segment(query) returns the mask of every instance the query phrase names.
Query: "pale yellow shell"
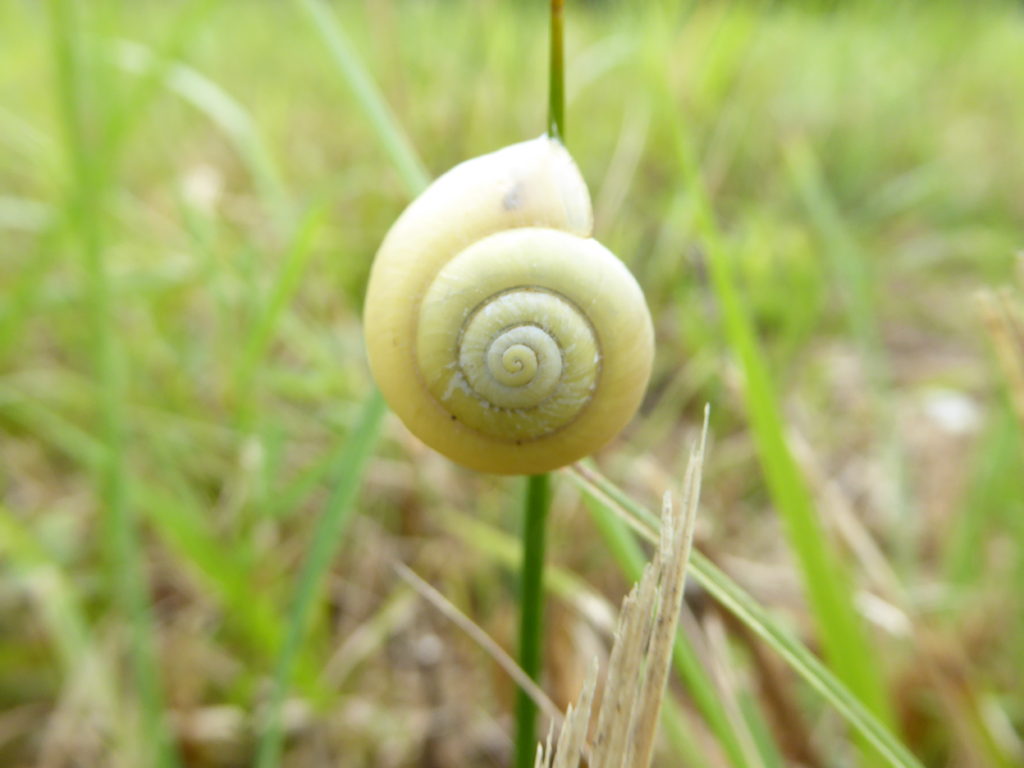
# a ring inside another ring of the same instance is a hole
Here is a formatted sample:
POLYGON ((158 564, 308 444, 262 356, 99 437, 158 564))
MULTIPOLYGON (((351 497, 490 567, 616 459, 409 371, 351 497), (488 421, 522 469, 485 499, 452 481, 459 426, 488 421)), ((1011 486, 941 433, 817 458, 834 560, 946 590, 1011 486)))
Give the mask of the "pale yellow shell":
POLYGON ((559 142, 542 136, 462 163, 439 178, 405 210, 388 233, 373 263, 365 304, 365 338, 372 372, 391 408, 417 437, 458 463, 482 471, 506 474, 538 474, 570 463, 603 447, 636 413, 648 381, 653 354, 653 329, 641 289, 627 269, 609 250, 591 238, 592 212, 586 185, 570 155, 559 142))

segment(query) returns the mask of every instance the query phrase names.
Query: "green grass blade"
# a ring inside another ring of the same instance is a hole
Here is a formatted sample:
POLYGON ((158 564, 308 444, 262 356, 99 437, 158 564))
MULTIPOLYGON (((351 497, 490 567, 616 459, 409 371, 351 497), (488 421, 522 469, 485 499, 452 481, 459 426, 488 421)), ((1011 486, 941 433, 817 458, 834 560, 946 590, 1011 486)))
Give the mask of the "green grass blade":
POLYGON ((851 332, 861 349, 881 439, 880 447, 894 490, 894 517, 900 521, 899 558, 909 572, 915 557, 914 547, 918 537, 915 518, 908 502, 907 473, 899 428, 890 393, 891 375, 881 330, 876 319, 879 315, 871 262, 862 251, 826 185, 818 158, 810 144, 804 140, 796 140, 785 148, 786 165, 798 196, 811 222, 820 233, 823 253, 831 271, 834 284, 843 303, 851 332))
POLYGON ((85 674, 89 675, 96 702, 103 710, 105 715, 112 715, 116 704, 114 691, 110 685, 113 676, 110 670, 104 669, 96 650, 86 616, 77 597, 75 589, 30 530, 18 520, 10 510, 0 504, 0 562, 5 562, 22 578, 36 605, 67 679, 85 674))
POLYGON ((743 691, 741 695, 740 706, 743 718, 748 727, 763 762, 764 768, 786 768, 786 762, 780 752, 779 746, 767 722, 755 696, 749 691, 743 691))
POLYGON ((818 693, 870 744, 887 765, 900 768, 922 768, 921 764, 860 699, 804 646, 776 624, 755 600, 700 553, 695 551, 691 563, 694 575, 716 599, 771 647, 818 693))
POLYGON ((244 642, 263 656, 271 656, 280 646, 280 624, 275 605, 263 595, 252 595, 253 572, 235 552, 225 551, 225 544, 210 531, 209 521, 195 505, 149 490, 140 500, 140 505, 156 534, 171 551, 178 553, 196 575, 211 597, 222 605, 228 627, 236 627, 244 642))
MULTIPOLYGON (((692 197, 696 234, 705 258, 729 347, 737 359, 742 378, 744 403, 767 488, 782 522, 789 545, 795 556, 811 612, 827 661, 839 676, 884 723, 893 722, 883 675, 854 604, 854 583, 839 553, 827 536, 807 484, 790 451, 780 400, 750 315, 738 289, 735 273, 736 250, 728 250, 717 220, 693 146, 693 129, 675 109, 664 113, 672 137, 669 152, 680 179, 692 197)), ((663 104, 672 103, 672 85, 662 77, 663 104)))
MULTIPOLYGON (((861 701, 849 688, 798 640, 778 625, 758 602, 695 548, 691 556, 690 572, 718 602, 779 654, 800 677, 841 715, 846 722, 874 749, 887 765, 896 768, 924 768, 921 764, 878 718, 861 701)), ((636 503, 626 494, 609 481, 588 470, 584 473, 573 470, 568 473, 582 490, 600 504, 625 512, 635 523, 634 529, 650 542, 656 541, 658 521, 653 513, 636 503)))
POLYGON ((272 287, 270 295, 251 323, 236 364, 235 385, 239 423, 243 425, 250 421, 253 404, 251 394, 257 382, 256 372, 264 357, 278 325, 290 300, 299 286, 312 252, 313 241, 325 219, 327 209, 321 208, 312 209, 298 226, 297 232, 281 266, 271 282, 272 287))
MULTIPOLYGON (((546 537, 546 528, 550 502, 550 475, 542 474, 528 477, 525 491, 522 560, 520 570, 520 604, 519 665, 531 680, 539 683, 542 667, 544 584, 546 537)), ((536 750, 536 704, 526 691, 520 687, 517 695, 516 708, 515 767, 528 768, 533 764, 536 750)))
POLYGON ((869 270, 870 262, 859 253, 824 185, 818 160, 811 147, 804 141, 796 141, 786 147, 785 156, 787 167, 799 198, 811 220, 820 233, 824 242, 823 251, 831 266, 836 284, 845 303, 851 329, 868 360, 869 372, 876 386, 884 384, 887 378, 880 330, 875 319, 877 315, 873 288, 874 279, 869 270))
POLYGON ((767 362, 757 339, 753 323, 742 301, 733 271, 732 254, 727 252, 700 174, 679 119, 675 118, 675 156, 680 172, 695 197, 697 227, 705 249, 712 284, 719 303, 729 345, 737 357, 745 385, 743 394, 757 451, 770 495, 783 522, 788 542, 796 556, 807 597, 827 660, 839 676, 883 722, 893 722, 882 676, 854 604, 853 583, 841 558, 826 534, 815 508, 812 495, 788 447, 785 424, 767 362))
POLYGON ((280 716, 283 702, 292 678, 297 659, 322 588, 322 583, 354 510, 354 505, 365 467, 375 446, 386 409, 383 398, 376 390, 365 403, 359 420, 346 440, 346 446, 335 469, 336 479, 334 489, 312 532, 310 547, 297 582, 283 642, 277 661, 266 719, 258 748, 257 768, 272 768, 278 765, 282 744, 280 716))
POLYGON ((320 35, 343 78, 349 85, 357 102, 370 121, 380 142, 400 176, 409 194, 415 196, 430 183, 430 177, 407 137, 359 59, 357 54, 328 5, 320 0, 296 0, 313 27, 320 35))
MULTIPOLYGON (((828 660, 841 676, 883 719, 890 720, 886 693, 878 670, 871 662, 873 656, 853 604, 853 586, 841 562, 835 556, 814 509, 811 495, 790 453, 778 399, 764 355, 757 340, 747 308, 740 299, 733 270, 734 252, 727 253, 692 145, 697 130, 675 109, 664 112, 674 142, 668 154, 673 155, 681 180, 693 199, 698 237, 710 271, 730 346, 737 358, 745 386, 743 393, 752 431, 769 491, 783 521, 788 541, 797 559, 813 617, 828 660)), ((674 86, 662 77, 663 103, 670 104, 674 86)), ((717 73, 709 66, 706 77, 715 77, 717 73)), ((743 62, 736 62, 730 66, 737 70, 743 62)))
POLYGON ((280 232, 288 232, 295 216, 291 195, 270 149, 262 137, 253 118, 241 104, 217 84, 194 69, 181 64, 168 65, 161 70, 160 63, 147 47, 131 41, 119 41, 113 51, 117 64, 127 72, 146 77, 155 70, 165 72, 167 87, 205 114, 229 138, 247 167, 264 202, 280 232))
MULTIPOLYGON (((193 36, 197 27, 207 19, 211 11, 220 4, 220 0, 194 0, 184 6, 171 22, 155 57, 155 63, 142 77, 138 87, 120 102, 110 105, 109 124, 103 138, 101 167, 113 168, 118 165, 124 148, 130 141, 133 130, 141 123, 164 73, 159 64, 175 57, 193 36)), ((23 324, 32 318, 42 280, 61 252, 56 245, 68 224, 68 215, 62 210, 52 211, 36 208, 21 211, 21 223, 44 230, 36 245, 29 267, 16 277, 10 305, 0 307, 0 358, 4 355, 17 337, 23 324)), ((9 127, 19 134, 21 149, 35 166, 46 164, 49 156, 43 153, 49 148, 48 136, 38 134, 28 125, 0 110, 0 128, 9 127)), ((5 225, 3 211, 0 203, 0 228, 5 225)))
POLYGON ((975 587, 988 565, 987 559, 977 557, 985 539, 986 529, 996 523, 999 515, 1020 518, 1024 512, 1024 482, 1019 471, 1022 452, 1021 430, 1010 407, 1005 404, 995 410, 974 450, 971 482, 944 552, 944 570, 948 581, 962 589, 975 587))
MULTIPOLYGON (((151 485, 133 482, 131 494, 158 540, 170 551, 179 555, 207 591, 208 596, 219 602, 226 615, 226 628, 242 643, 261 657, 274 657, 280 648, 283 632, 277 604, 268 595, 252 593, 253 574, 248 553, 225 549, 225 544, 213 531, 201 503, 191 498, 180 498, 151 485)), ((64 419, 53 409, 39 404, 23 393, 7 390, 0 384, 0 416, 38 435, 56 448, 70 460, 95 471, 102 466, 105 447, 91 435, 64 419)), ((299 681, 305 691, 318 692, 313 663, 299 659, 299 681)), ((336 469, 345 451, 339 450, 333 457, 324 474, 336 469)))
POLYGON ((151 104, 164 85, 169 74, 168 70, 196 36, 201 27, 210 21, 212 14, 221 4, 223 0, 192 0, 183 4, 167 26, 161 41, 149 55, 147 65, 143 70, 135 72, 139 75, 134 88, 126 94, 112 114, 106 137, 106 148, 108 162, 118 155, 123 145, 127 144, 151 104))
POLYGON ((746 385, 744 393, 754 439, 771 496, 783 520, 788 542, 796 554, 812 613, 829 662, 847 684, 884 720, 890 719, 884 685, 855 606, 852 580, 826 533, 816 511, 810 491, 790 451, 778 400, 766 361, 754 334, 754 329, 737 290, 729 259, 706 221, 707 251, 711 277, 721 305, 730 345, 738 356, 746 385))
POLYGON ((565 78, 564 55, 564 0, 550 0, 550 47, 548 135, 565 143, 565 78))
MULTIPOLYGON (((334 491, 314 530, 311 548, 298 579, 273 682, 267 717, 257 752, 257 768, 274 768, 278 765, 282 746, 280 711, 323 579, 352 511, 364 467, 376 442, 387 407, 379 391, 374 390, 363 403, 360 421, 348 439, 335 470, 339 478, 334 491)), ((376 129, 382 144, 395 164, 410 194, 418 194, 429 182, 429 177, 340 28, 324 5, 311 0, 301 4, 315 28, 321 33, 343 77, 351 86, 358 102, 376 129)))
POLYGON ((142 734, 152 765, 171 766, 178 762, 170 744, 163 719, 163 693, 157 666, 153 623, 134 510, 128 493, 129 471, 126 455, 125 366, 116 338, 106 255, 104 226, 110 180, 103 165, 97 162, 98 152, 95 130, 106 118, 103 100, 95 98, 95 92, 103 86, 96 71, 100 64, 90 53, 82 8, 66 0, 51 0, 50 7, 60 118, 65 136, 72 187, 70 205, 72 230, 76 233, 88 286, 93 367, 99 386, 99 429, 104 447, 102 466, 98 474, 98 493, 105 510, 101 533, 106 550, 110 587, 131 627, 132 667, 141 709, 142 734))

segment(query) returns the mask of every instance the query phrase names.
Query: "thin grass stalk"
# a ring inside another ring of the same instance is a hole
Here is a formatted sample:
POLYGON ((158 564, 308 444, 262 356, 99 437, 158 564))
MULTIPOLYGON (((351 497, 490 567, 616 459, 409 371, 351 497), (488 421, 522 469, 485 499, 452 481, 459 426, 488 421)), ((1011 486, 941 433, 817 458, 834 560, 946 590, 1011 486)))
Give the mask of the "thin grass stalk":
POLYGON ((551 137, 564 142, 565 131, 564 104, 564 0, 551 0, 550 64, 548 132, 551 137))
MULTIPOLYGON (((550 475, 532 475, 527 479, 524 514, 523 554, 521 571, 519 665, 529 678, 535 682, 539 680, 542 666, 543 622, 543 576, 545 557, 546 527, 550 498, 550 475)), ((516 768, 529 768, 534 762, 536 746, 536 720, 537 708, 533 698, 522 688, 518 689, 516 708, 516 768)))
POLYGON ((498 664, 520 688, 528 690, 530 698, 546 715, 555 727, 560 727, 563 719, 561 711, 547 695, 501 647, 486 631, 474 622, 427 582, 401 562, 395 562, 393 566, 397 574, 442 615, 460 629, 498 664))
POLYGON ((430 176, 401 126, 383 98, 328 4, 320 0, 295 0, 312 26, 322 38, 335 64, 352 91, 358 105, 373 126, 381 146, 385 150, 411 196, 416 197, 430 182, 430 176))

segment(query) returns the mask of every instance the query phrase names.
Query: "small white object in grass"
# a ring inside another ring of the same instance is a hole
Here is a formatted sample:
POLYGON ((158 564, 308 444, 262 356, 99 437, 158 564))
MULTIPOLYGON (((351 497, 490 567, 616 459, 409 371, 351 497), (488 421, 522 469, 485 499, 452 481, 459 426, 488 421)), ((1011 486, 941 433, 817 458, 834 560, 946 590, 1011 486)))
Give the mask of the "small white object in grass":
POLYGON ((202 163, 193 166, 186 171, 181 181, 181 189, 184 200, 198 210, 207 214, 214 214, 224 195, 225 183, 223 175, 219 169, 209 164, 202 163))
POLYGON ((913 631, 913 625, 909 618, 902 610, 872 593, 865 591, 859 591, 856 595, 856 605, 861 614, 870 621, 894 636, 903 637, 910 637, 913 631))
POLYGON ((978 429, 981 419, 981 410, 975 400, 963 393, 955 390, 943 388, 935 388, 925 392, 923 396, 923 409, 930 420, 944 431, 952 435, 965 435, 974 433, 978 429))
POLYGON ((596 628, 610 632, 614 629, 616 617, 612 609, 611 604, 596 594, 585 592, 581 592, 577 597, 577 608, 596 628))
POLYGON ((413 649, 416 660, 420 665, 427 666, 433 666, 440 662, 443 656, 444 646, 442 640, 435 634, 429 633, 418 638, 414 645, 413 649))

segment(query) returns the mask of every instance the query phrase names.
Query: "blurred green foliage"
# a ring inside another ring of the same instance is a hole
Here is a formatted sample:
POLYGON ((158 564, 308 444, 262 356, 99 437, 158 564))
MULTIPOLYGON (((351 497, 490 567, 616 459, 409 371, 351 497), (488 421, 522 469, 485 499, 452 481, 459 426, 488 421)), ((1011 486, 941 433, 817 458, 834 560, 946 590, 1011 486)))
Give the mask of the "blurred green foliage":
MULTIPOLYGON (((186 764, 245 764, 280 644, 295 573, 345 467, 345 446, 372 386, 363 358, 359 313, 372 254, 409 194, 317 35, 295 4, 233 1, 40 3, 0 2, 0 712, 0 763, 16 765, 77 750, 84 765, 139 765, 153 754, 148 739, 168 726, 186 764), (187 723, 216 705, 242 714, 228 757, 210 758, 187 723)), ((593 191, 598 237, 627 262, 646 290, 659 337, 655 376, 641 418, 600 461, 639 496, 655 498, 685 457, 684 440, 710 400, 713 417, 701 546, 733 563, 759 562, 790 585, 792 569, 750 433, 745 370, 710 276, 698 181, 785 420, 785 437, 814 447, 809 461, 796 449, 800 473, 849 570, 899 734, 927 765, 1011 766, 1020 760, 1024 525, 1020 436, 972 299, 975 289, 1011 281, 1024 220, 1024 18, 1019 3, 688 2, 568 4, 568 141, 593 191), (837 493, 892 568, 913 632, 901 634, 865 595, 890 599, 872 562, 833 529, 837 493)), ((313 611, 310 641, 297 651, 295 697, 312 713, 290 732, 289 760, 313 766, 314 742, 346 764, 382 764, 388 748, 410 762, 425 749, 423 733, 401 725, 424 705, 401 684, 383 649, 333 687, 331 654, 400 596, 385 559, 411 558, 484 626, 500 636, 513 599, 502 564, 462 543, 431 510, 460 508, 511 531, 515 486, 448 467, 388 421, 378 453, 363 473, 359 512, 313 611), (399 723, 388 732, 360 726, 354 703, 399 723)), ((546 10, 543 3, 375 1, 332 6, 405 132, 433 175, 464 159, 542 132, 546 107, 546 10)), ((567 495, 553 521, 555 561, 616 596, 623 584, 607 571, 608 554, 567 495)), ((486 661, 465 652, 480 712, 508 711, 500 685, 486 682, 486 661)), ((816 637, 800 601, 748 587, 813 644, 816 637)), ((828 719, 812 732, 824 765, 842 765, 849 753, 841 728, 828 719)), ((813 719, 819 705, 800 694, 799 709, 813 719)))

